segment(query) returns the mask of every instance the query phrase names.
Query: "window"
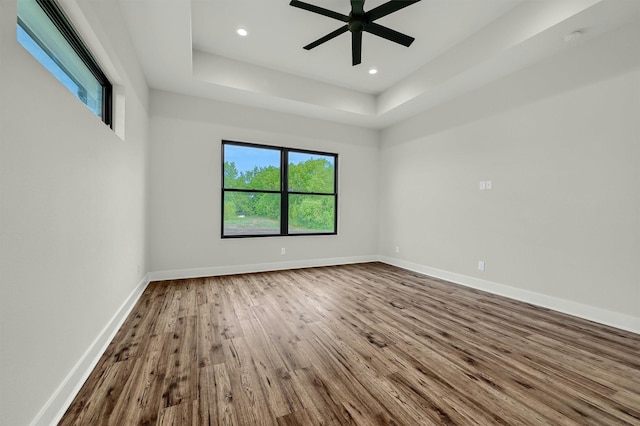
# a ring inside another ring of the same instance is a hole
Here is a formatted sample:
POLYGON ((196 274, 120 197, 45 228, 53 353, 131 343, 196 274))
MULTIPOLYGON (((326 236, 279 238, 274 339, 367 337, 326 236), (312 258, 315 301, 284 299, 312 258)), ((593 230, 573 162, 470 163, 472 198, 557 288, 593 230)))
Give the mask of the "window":
POLYGON ((29 52, 96 115, 102 119, 107 125, 111 126, 111 106, 112 86, 76 33, 54 0, 18 0, 18 10, 17 39, 29 52))
POLYGON ((337 154, 326 153, 226 141, 222 141, 223 174, 222 179, 222 238, 270 236, 337 234, 337 154))

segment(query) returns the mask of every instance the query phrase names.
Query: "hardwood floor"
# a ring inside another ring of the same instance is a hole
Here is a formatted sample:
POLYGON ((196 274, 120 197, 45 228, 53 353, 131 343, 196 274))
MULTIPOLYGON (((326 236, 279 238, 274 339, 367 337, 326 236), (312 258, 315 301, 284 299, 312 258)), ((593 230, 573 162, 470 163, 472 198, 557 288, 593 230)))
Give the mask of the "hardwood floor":
POLYGON ((640 336, 434 279, 383 264, 365 264, 151 283, 61 421, 62 425, 421 425, 614 425, 625 424, 640 425, 640 336))

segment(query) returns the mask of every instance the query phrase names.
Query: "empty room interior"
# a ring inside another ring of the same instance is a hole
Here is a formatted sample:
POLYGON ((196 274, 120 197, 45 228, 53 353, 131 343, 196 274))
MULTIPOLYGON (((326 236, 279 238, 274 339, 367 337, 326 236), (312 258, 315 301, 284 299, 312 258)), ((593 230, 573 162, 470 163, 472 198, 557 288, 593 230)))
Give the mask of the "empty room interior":
POLYGON ((322 425, 559 424, 640 425, 640 1, 634 0, 291 0, 0 0, 0 425, 126 425, 149 424, 322 425))

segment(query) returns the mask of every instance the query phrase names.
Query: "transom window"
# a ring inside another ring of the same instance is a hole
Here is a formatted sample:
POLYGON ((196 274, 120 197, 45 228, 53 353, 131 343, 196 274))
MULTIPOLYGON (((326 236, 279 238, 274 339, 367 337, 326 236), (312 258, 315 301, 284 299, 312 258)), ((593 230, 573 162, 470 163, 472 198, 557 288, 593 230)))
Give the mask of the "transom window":
POLYGON ((337 154, 227 141, 222 141, 222 238, 228 238, 272 236, 337 234, 337 154))
POLYGON ((112 86, 55 1, 51 0, 18 0, 17 38, 21 45, 28 51, 70 91, 88 107, 91 112, 102 119, 107 125, 111 126, 112 106, 112 86))

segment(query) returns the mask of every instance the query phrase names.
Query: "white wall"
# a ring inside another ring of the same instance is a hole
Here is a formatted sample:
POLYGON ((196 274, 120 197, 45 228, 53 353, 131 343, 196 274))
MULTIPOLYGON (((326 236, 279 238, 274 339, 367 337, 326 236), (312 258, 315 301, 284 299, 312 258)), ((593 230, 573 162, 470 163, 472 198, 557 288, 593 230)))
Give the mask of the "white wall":
POLYGON ((81 11, 108 58, 126 99, 124 142, 94 117, 15 41, 15 0, 0 0, 0 392, 0 424, 19 425, 50 419, 88 362, 115 316, 145 280, 143 271, 150 270, 156 278, 223 273, 374 259, 380 254, 384 260, 543 304, 554 300, 574 311, 586 306, 585 316, 600 319, 640 330, 640 73, 637 28, 621 30, 383 131, 381 147, 378 132, 158 91, 151 92, 151 120, 147 108, 148 92, 115 2, 82 2, 81 11), (339 153, 339 236, 220 239, 220 142, 221 138, 339 153), (492 179, 493 190, 478 192, 478 180, 492 179), (484 274, 476 270, 477 260, 487 261, 484 274))
POLYGON ((148 92, 122 24, 116 2, 94 2, 85 7, 101 19, 90 23, 99 36, 106 36, 103 47, 113 61, 112 69, 116 71, 115 81, 123 86, 125 97, 126 141, 121 139, 98 119, 27 52, 16 41, 16 1, 0 0, 0 201, 0 313, 1 317, 0 356, 0 425, 27 425, 40 414, 39 423, 44 424, 50 421, 74 384, 64 381, 68 377, 75 379, 84 374, 74 366, 86 367, 89 360, 83 357, 143 278, 146 267, 146 175, 148 127, 147 104, 148 92))
POLYGON ((383 131, 381 144, 380 251, 387 261, 472 285, 640 332, 640 57, 637 24, 555 57, 453 102, 383 131), (480 180, 492 180, 493 190, 479 191, 480 180), (486 261, 486 272, 478 271, 478 260, 486 261))
POLYGON ((362 260, 377 255, 377 192, 378 136, 376 132, 273 112, 172 94, 152 90, 151 101, 150 196, 150 270, 155 271, 154 278, 231 272, 362 260), (223 139, 339 153, 338 236, 309 236, 238 239, 220 239, 221 143, 223 139), (282 247, 286 248, 287 255, 279 254, 282 247))

